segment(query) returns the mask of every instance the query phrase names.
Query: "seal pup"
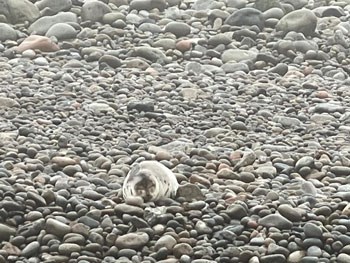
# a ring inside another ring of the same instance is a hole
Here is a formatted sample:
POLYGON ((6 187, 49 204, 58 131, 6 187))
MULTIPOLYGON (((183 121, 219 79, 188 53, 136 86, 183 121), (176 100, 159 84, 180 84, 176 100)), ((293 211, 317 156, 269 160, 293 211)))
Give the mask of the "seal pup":
POLYGON ((124 199, 130 196, 141 196, 145 202, 154 201, 158 200, 164 197, 174 197, 176 193, 179 186, 176 177, 171 170, 159 162, 155 161, 143 161, 133 165, 131 169, 127 175, 123 184, 122 190, 124 199))

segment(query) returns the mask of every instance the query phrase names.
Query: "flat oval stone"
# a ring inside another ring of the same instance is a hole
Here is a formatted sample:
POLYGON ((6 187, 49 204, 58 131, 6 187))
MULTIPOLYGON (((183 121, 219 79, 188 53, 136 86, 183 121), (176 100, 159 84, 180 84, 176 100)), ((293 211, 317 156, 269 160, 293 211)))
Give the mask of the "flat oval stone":
POLYGON ((275 227, 279 229, 291 229, 293 225, 292 222, 287 219, 281 215, 277 214, 270 214, 272 215, 268 215, 258 220, 258 223, 263 226, 268 227, 275 227))
POLYGON ((302 217, 298 210, 294 208, 290 205, 286 204, 281 204, 278 208, 278 212, 283 216, 289 220, 293 222, 297 222, 301 221, 302 217))
POLYGON ((80 252, 81 250, 81 246, 73 243, 64 243, 60 245, 59 244, 58 251, 61 254, 70 256, 73 252, 80 252))
POLYGON ((145 233, 141 232, 137 232, 133 233, 130 233, 120 236, 116 239, 115 244, 118 248, 122 249, 125 248, 138 249, 146 245, 149 240, 149 236, 145 233))
POLYGON ((51 218, 50 218, 48 219, 47 219, 45 228, 47 233, 53 234, 59 237, 63 237, 63 236, 71 231, 71 230, 70 226, 55 219, 51 218))

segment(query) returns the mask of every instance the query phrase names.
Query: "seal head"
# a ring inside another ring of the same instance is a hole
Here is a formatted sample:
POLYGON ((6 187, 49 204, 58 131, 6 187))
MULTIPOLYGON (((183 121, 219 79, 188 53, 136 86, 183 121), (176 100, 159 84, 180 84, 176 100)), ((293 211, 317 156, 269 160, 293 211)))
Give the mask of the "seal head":
POLYGON ((124 199, 130 196, 141 196, 145 202, 158 200, 163 197, 171 197, 175 196, 178 188, 178 183, 175 176, 170 169, 169 169, 162 164, 156 161, 143 161, 143 162, 133 165, 124 182, 123 187, 123 195, 124 199))

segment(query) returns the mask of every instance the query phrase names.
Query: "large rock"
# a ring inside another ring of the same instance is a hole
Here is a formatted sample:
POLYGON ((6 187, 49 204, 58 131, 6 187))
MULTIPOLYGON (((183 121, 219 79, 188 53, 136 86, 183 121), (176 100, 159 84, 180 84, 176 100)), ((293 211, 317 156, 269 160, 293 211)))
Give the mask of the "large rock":
POLYGON ((178 22, 174 21, 169 23, 165 26, 164 31, 167 32, 173 33, 176 37, 180 37, 187 36, 191 31, 191 27, 185 23, 183 22, 178 22))
POLYGON ((254 7, 259 10, 263 12, 270 9, 274 7, 281 7, 281 5, 280 0, 256 0, 254 4, 254 7))
MULTIPOLYGON (((308 4, 309 1, 307 0, 284 0, 281 2, 286 3, 287 3, 293 6, 295 10, 297 9, 301 9, 303 7, 308 4)), ((316 1, 314 2, 318 2, 320 1, 316 1)), ((338 1, 337 1, 335 2, 340 2, 338 1)), ((348 3, 350 2, 348 1, 347 1, 348 3)))
POLYGON ((30 49, 34 50, 37 49, 43 52, 51 52, 58 51, 59 49, 58 45, 55 44, 50 38, 42 36, 34 35, 32 35, 28 37, 17 47, 17 52, 22 52, 26 50, 30 49))
POLYGON ((21 23, 27 21, 31 22, 38 18, 40 14, 39 10, 34 4, 27 0, 0 0, 0 15, 4 15, 7 19, 9 23, 10 22, 14 24, 19 23, 21 23))
POLYGON ((149 240, 149 236, 145 233, 139 232, 135 232, 137 233, 129 233, 118 237, 115 242, 116 247, 117 247, 120 249, 126 248, 135 249, 139 249, 146 245, 147 244, 149 240))
POLYGON ((68 24, 64 23, 58 23, 54 25, 47 31, 46 35, 47 37, 51 37, 53 36, 57 38, 58 40, 71 39, 75 38, 77 35, 75 28, 68 24))
POLYGON ((96 1, 88 1, 90 2, 85 2, 85 3, 82 7, 81 12, 81 16, 83 21, 89 21, 93 22, 102 21, 104 15, 111 12, 112 11, 110 7, 106 4, 102 2, 96 1))
POLYGON ((307 51, 312 50, 317 51, 318 49, 318 45, 312 40, 287 40, 281 39, 283 40, 278 40, 275 46, 275 49, 279 51, 279 53, 283 54, 287 54, 291 50, 295 52, 300 52, 305 54, 307 51))
POLYGON ((238 10, 232 14, 228 17, 227 18, 224 23, 233 26, 245 26, 243 25, 251 26, 255 25, 258 26, 261 31, 264 27, 265 20, 262 12, 256 9, 252 8, 243 8, 238 10))
POLYGON ((40 10, 44 12, 48 15, 52 15, 62 11, 69 11, 72 6, 72 1, 70 0, 54 0, 56 1, 48 0, 42 0, 35 3, 35 4, 38 8, 40 10))
POLYGON ((54 24, 61 23, 75 22, 76 23, 78 22, 77 15, 71 12, 63 12, 53 16, 48 16, 42 17, 33 23, 28 29, 29 33, 35 33, 39 35, 45 35, 47 32, 54 24))
POLYGON ((17 38, 17 34, 15 30, 9 25, 5 23, 0 23, 0 41, 12 40, 16 40, 17 38))
POLYGON ((146 59, 150 61, 155 63, 155 62, 163 64, 167 61, 167 59, 165 55, 161 50, 157 48, 147 47, 138 47, 137 49, 136 47, 133 53, 133 56, 138 56, 146 59))
POLYGON ((315 14, 311 11, 307 9, 302 9, 300 10, 296 10, 289 13, 280 19, 276 26, 276 30, 278 31, 282 31, 284 35, 292 31, 303 33, 306 36, 314 35, 317 24, 317 18, 315 14))
POLYGON ((257 54, 256 52, 247 50, 235 49, 229 49, 225 51, 222 54, 221 58, 224 63, 230 62, 238 62, 248 60, 256 60, 257 54))
POLYGON ((142 10, 146 10, 157 9, 160 11, 164 11, 167 6, 167 2, 164 0, 132 0, 129 6, 130 10, 138 10, 138 11, 142 10))
POLYGON ((281 215, 277 214, 270 214, 258 220, 258 224, 259 224, 265 227, 275 227, 279 229, 291 229, 293 225, 292 222, 287 219, 281 215))
POLYGON ((212 9, 210 8, 214 5, 215 1, 216 0, 196 0, 193 5, 192 7, 193 9, 198 11, 203 10, 207 10, 212 9))
POLYGON ((4 224, 0 224, 0 241, 8 241, 12 235, 15 235, 16 231, 15 229, 4 224))
POLYGON ((52 234, 59 237, 63 237, 71 231, 71 227, 68 225, 55 219, 51 218, 47 219, 45 227, 47 233, 52 234))

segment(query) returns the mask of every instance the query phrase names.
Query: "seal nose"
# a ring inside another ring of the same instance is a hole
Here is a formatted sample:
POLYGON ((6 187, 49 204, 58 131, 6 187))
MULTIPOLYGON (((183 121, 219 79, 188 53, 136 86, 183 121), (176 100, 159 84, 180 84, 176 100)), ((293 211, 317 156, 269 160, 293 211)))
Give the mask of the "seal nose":
POLYGON ((144 201, 147 202, 151 200, 152 199, 152 195, 150 193, 146 193, 145 198, 144 196, 144 201))

